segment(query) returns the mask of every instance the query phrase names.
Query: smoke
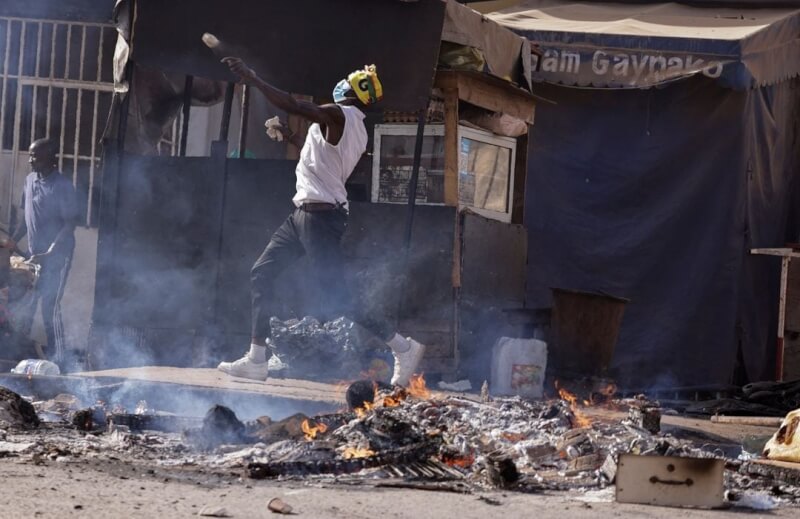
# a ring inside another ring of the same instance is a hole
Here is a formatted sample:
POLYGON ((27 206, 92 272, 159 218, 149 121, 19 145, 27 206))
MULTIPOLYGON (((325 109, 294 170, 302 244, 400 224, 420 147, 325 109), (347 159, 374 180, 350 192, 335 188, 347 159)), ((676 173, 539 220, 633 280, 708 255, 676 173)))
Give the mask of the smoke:
POLYGON ((262 394, 216 390, 177 384, 166 384, 129 380, 124 382, 117 388, 104 394, 97 395, 111 407, 118 404, 131 413, 141 401, 146 401, 148 408, 183 416, 202 417, 213 405, 222 405, 231 408, 241 420, 252 420, 262 416, 268 416, 274 420, 278 420, 299 412, 311 416, 335 411, 341 405, 325 402, 269 397, 262 394))

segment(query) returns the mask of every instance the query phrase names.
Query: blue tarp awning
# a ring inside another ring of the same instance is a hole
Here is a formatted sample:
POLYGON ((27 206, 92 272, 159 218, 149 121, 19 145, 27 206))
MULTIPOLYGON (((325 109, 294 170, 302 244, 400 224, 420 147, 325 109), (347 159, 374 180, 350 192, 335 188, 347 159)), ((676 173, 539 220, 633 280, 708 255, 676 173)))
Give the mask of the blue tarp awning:
POLYGON ((551 0, 523 0, 498 11, 487 13, 487 17, 528 38, 543 54, 534 56, 534 81, 575 86, 644 88, 698 74, 716 78, 724 85, 738 90, 773 84, 800 75, 800 8, 695 7, 673 3, 652 4, 582 3, 551 0))

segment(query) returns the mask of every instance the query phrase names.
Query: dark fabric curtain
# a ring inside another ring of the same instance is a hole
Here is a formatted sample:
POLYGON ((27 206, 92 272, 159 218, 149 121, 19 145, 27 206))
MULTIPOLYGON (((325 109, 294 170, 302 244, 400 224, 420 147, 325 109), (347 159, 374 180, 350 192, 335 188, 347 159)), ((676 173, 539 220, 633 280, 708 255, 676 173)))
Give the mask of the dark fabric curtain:
POLYGON ((626 386, 641 388, 717 385, 731 383, 740 343, 750 379, 766 378, 772 368, 779 261, 748 255, 749 247, 780 247, 792 230, 787 228, 789 201, 795 198, 792 180, 796 170, 796 92, 791 82, 749 91, 730 91, 705 78, 692 78, 663 88, 646 90, 585 90, 542 85, 538 92, 558 104, 540 104, 531 137, 525 220, 529 233, 528 307, 550 306, 550 287, 604 292, 629 299, 613 362, 616 377, 626 386))

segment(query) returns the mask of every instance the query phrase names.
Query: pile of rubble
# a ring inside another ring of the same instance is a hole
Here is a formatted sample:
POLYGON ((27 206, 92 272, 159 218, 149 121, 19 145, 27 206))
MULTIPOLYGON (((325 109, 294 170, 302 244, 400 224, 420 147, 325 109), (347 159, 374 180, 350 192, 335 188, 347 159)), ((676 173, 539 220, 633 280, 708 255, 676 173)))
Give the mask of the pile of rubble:
POLYGON ((782 480, 753 468, 748 452, 733 450, 706 437, 676 436, 659 432, 659 404, 646 399, 608 400, 601 405, 630 410, 626 420, 586 416, 576 397, 563 390, 561 399, 530 401, 517 398, 480 399, 464 396, 430 394, 419 377, 406 388, 372 385, 372 398, 355 399, 354 409, 312 417, 297 414, 276 422, 266 417, 243 424, 230 409, 215 405, 204 418, 189 418, 157 413, 142 402, 134 413, 100 404, 86 408, 74 397, 63 395, 51 401, 28 403, 9 391, 1 395, 15 414, 6 425, 0 450, 7 456, 65 460, 84 457, 130 456, 162 466, 204 466, 239 471, 252 478, 276 478, 333 479, 339 482, 392 481, 458 491, 486 488, 501 488, 527 492, 549 490, 602 489, 614 484, 620 454, 632 454, 724 459, 726 486, 736 496, 748 491, 760 491, 779 501, 800 503, 800 480, 782 480), (36 429, 37 412, 44 422, 36 429))

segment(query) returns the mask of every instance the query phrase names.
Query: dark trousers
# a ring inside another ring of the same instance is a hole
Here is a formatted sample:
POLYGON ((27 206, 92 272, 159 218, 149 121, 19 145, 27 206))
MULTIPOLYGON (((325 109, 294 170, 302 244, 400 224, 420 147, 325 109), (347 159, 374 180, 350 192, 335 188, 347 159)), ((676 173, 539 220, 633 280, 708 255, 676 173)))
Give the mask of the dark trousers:
POLYGON ((42 320, 47 340, 47 347, 46 352, 49 359, 57 363, 62 363, 65 359, 67 346, 61 314, 61 300, 63 296, 71 264, 72 253, 52 255, 45 257, 42 262, 39 277, 35 285, 29 314, 26 318, 25 327, 29 330, 38 301, 41 304, 42 320))
POLYGON ((269 320, 275 313, 275 280, 287 267, 304 255, 309 259, 309 269, 305 277, 316 290, 315 297, 318 307, 327 317, 344 315, 359 323, 383 339, 387 339, 394 329, 389 323, 379 319, 354 317, 362 309, 355 308, 345 280, 344 259, 341 247, 341 240, 347 226, 347 214, 342 208, 314 212, 296 209, 272 236, 269 243, 252 268, 251 274, 252 322, 252 336, 261 339, 270 337, 271 331, 269 320))

